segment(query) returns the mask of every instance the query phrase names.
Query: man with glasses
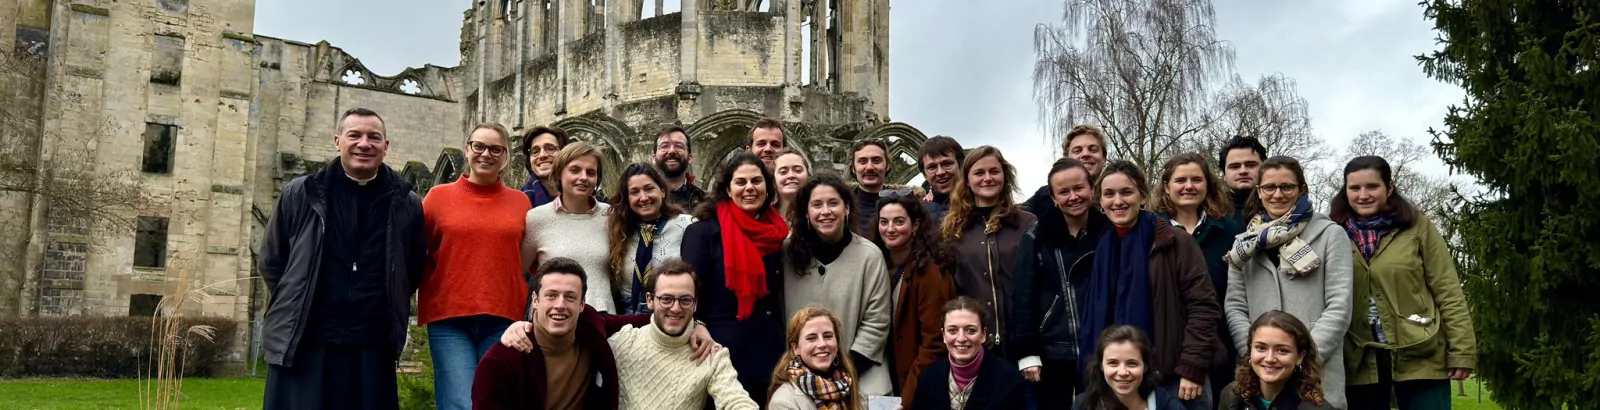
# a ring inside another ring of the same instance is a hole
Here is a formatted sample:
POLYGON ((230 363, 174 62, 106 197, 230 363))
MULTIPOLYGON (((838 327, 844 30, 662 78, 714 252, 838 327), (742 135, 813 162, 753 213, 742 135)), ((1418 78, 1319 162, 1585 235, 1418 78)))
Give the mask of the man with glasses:
POLYGON ((858 235, 871 240, 877 237, 877 207, 878 199, 881 194, 893 195, 893 192, 882 193, 889 170, 886 145, 883 140, 868 138, 859 140, 853 146, 849 170, 856 183, 855 193, 855 218, 853 231, 858 235))
POLYGON ((399 409, 395 369, 406 338, 412 297, 422 280, 426 257, 422 201, 409 184, 383 162, 389 143, 382 118, 369 108, 352 108, 342 115, 334 141, 340 158, 315 173, 294 179, 284 187, 268 221, 261 245, 259 270, 272 297, 264 314, 263 343, 268 369, 264 398, 264 409, 399 409))
POLYGON ((693 175, 689 172, 693 158, 690 142, 683 127, 674 125, 666 128, 656 134, 656 148, 654 156, 654 167, 667 178, 668 199, 690 213, 705 195, 704 191, 693 184, 693 175))
POLYGON ((535 281, 535 311, 531 327, 522 322, 507 330, 500 343, 491 348, 479 364, 472 392, 474 409, 547 408, 664 409, 701 410, 708 395, 717 401, 719 408, 757 409, 739 382, 727 352, 710 340, 707 331, 694 321, 698 281, 687 264, 676 258, 664 261, 647 282, 650 315, 606 315, 582 304, 587 283, 584 269, 570 258, 556 257, 541 265, 535 281))
POLYGON ((949 197, 959 180, 958 176, 960 167, 965 158, 965 153, 960 143, 948 136, 936 136, 925 141, 921 149, 919 164, 920 171, 931 190, 924 198, 924 204, 933 216, 935 221, 942 221, 948 211, 949 197))

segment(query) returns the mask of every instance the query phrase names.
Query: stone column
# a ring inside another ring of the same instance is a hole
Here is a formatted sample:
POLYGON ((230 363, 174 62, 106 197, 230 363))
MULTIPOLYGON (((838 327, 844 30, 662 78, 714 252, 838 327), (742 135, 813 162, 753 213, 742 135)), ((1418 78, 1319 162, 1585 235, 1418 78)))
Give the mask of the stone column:
MULTIPOLYGON (((700 86, 698 82, 697 68, 698 46, 700 42, 701 7, 700 0, 682 0, 680 36, 680 59, 679 76, 680 82, 676 91, 679 99, 677 113, 680 121, 686 124, 692 123, 698 119, 695 109, 696 101, 700 93, 700 86)), ((689 136, 691 140, 695 137, 689 136)))
POLYGON ((810 83, 817 86, 826 86, 828 71, 829 42, 826 29, 829 23, 828 14, 830 0, 814 0, 810 18, 811 23, 810 48, 810 83))
MULTIPOLYGON (((625 9, 632 9, 631 6, 625 6, 622 1, 614 0, 605 0, 603 32, 605 44, 604 49, 604 60, 606 75, 606 93, 603 97, 605 110, 608 115, 615 115, 615 108, 619 95, 619 86, 621 71, 620 62, 622 49, 620 27, 625 18, 624 13, 625 9)), ((636 3, 640 0, 629 0, 629 3, 636 3)))

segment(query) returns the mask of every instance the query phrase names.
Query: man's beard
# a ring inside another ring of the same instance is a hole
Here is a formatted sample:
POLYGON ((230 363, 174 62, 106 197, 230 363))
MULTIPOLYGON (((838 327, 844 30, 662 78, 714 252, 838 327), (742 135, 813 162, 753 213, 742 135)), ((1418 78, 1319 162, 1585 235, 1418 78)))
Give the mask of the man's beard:
POLYGON ((655 162, 655 167, 662 172, 663 175, 668 178, 677 178, 682 176, 689 170, 689 163, 682 158, 676 157, 672 157, 670 158, 658 158, 655 162), (670 159, 676 160, 680 163, 676 169, 672 169, 666 166, 666 161, 670 159))

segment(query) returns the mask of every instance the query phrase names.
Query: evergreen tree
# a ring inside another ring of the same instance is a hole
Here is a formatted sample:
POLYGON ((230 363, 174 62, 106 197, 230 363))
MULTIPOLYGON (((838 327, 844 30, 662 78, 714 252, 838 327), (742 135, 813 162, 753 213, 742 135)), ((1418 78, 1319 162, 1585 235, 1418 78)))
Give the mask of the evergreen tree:
POLYGON ((1425 15, 1434 21, 1442 49, 1418 58, 1428 76, 1464 87, 1466 99, 1448 111, 1443 131, 1433 131, 1435 150, 1450 167, 1474 175, 1489 192, 1462 202, 1457 249, 1480 346, 1478 370, 1499 403, 1510 409, 1592 408, 1600 395, 1600 293, 1600 144, 1600 0, 1522 0, 1488 1, 1425 0, 1425 15))

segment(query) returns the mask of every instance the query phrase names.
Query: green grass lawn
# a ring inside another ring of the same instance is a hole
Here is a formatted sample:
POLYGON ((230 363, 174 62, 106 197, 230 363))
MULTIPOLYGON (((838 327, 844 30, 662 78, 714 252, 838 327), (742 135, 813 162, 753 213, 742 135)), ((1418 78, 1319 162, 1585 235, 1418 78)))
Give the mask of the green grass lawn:
MULTIPOLYGON (((138 380, 60 379, 0 379, 0 409, 15 410, 97 409, 141 409, 138 380)), ((261 409, 263 404, 264 378, 234 378, 212 379, 193 378, 183 380, 181 407, 187 409, 261 409)))
POLYGON ((1501 410, 1501 407, 1491 401, 1490 392, 1484 391, 1482 397, 1482 402, 1479 402, 1479 398, 1478 394, 1479 386, 1475 379, 1470 379, 1465 382, 1466 396, 1460 396, 1460 390, 1455 382, 1451 382, 1452 402, 1452 410, 1501 410))

